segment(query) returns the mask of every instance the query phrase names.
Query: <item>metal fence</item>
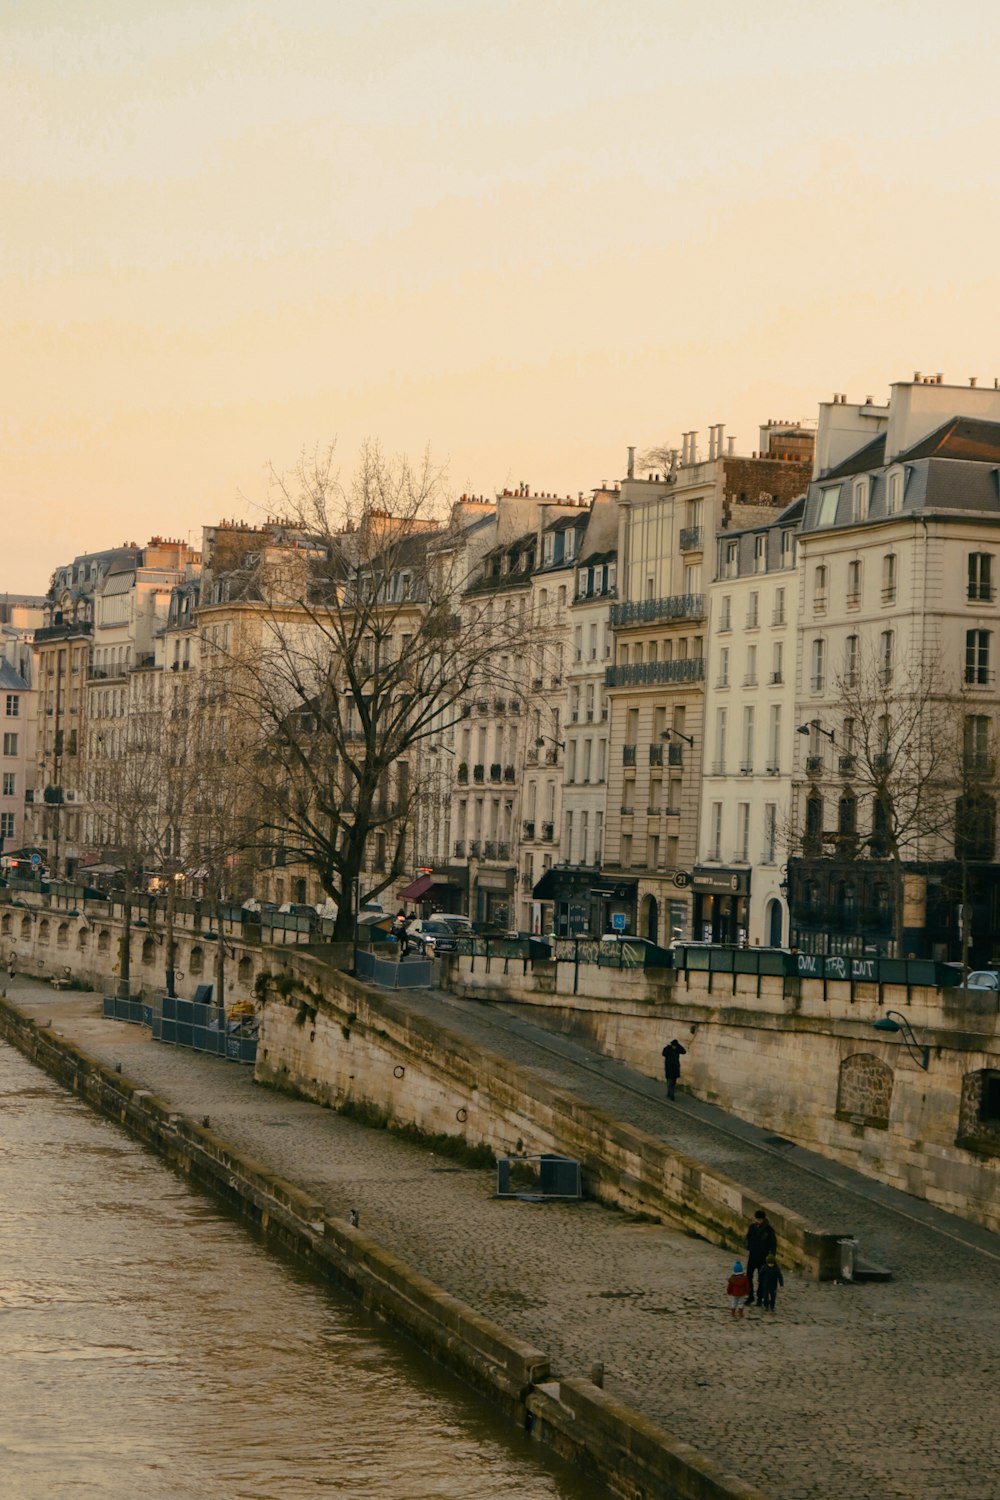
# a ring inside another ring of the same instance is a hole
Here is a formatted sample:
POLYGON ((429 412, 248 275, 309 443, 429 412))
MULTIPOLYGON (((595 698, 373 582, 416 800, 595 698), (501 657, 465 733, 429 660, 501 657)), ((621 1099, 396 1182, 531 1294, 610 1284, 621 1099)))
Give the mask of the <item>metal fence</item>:
POLYGON ((359 949, 356 955, 356 967, 358 976, 383 988, 395 989, 414 988, 430 988, 432 984, 432 963, 425 959, 391 959, 378 957, 373 950, 359 949))
POLYGON ((224 1008, 173 997, 164 996, 154 1002, 104 995, 103 1014, 107 1018, 149 1026, 154 1039, 168 1044, 182 1046, 240 1063, 255 1064, 257 1043, 255 1023, 247 1020, 227 1020, 224 1008))

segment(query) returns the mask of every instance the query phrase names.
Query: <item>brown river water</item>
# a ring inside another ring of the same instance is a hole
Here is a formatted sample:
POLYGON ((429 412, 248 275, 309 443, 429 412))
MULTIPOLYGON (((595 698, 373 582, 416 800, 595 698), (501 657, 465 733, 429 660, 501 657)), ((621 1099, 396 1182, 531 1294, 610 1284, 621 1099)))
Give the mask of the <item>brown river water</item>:
POLYGON ((607 1494, 525 1439, 462 1385, 301 1269, 262 1246, 222 1208, 191 1189, 153 1156, 64 1091, 4 1043, 0 1043, 0 1497, 4 1500, 293 1500, 327 1494, 378 1500, 598 1500, 607 1494))

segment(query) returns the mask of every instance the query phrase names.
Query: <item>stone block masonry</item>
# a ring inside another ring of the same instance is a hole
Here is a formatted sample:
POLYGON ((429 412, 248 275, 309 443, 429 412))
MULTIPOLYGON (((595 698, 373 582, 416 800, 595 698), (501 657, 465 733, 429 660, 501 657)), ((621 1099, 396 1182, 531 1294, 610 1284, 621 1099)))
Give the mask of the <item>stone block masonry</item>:
POLYGON ((91 1056, 64 1036, 37 1025, 5 998, 0 998, 0 1035, 101 1114, 128 1130, 194 1183, 219 1195, 272 1240, 351 1292, 377 1317, 417 1340, 423 1348, 490 1399, 534 1437, 601 1479, 612 1494, 635 1500, 767 1500, 760 1490, 724 1473, 716 1464, 585 1380, 551 1378, 549 1357, 440 1288, 354 1226, 329 1220, 317 1199, 239 1152, 205 1126, 172 1110, 168 1103, 91 1056))
MULTIPOLYGON (((422 1015, 416 1020, 403 997, 377 994, 307 954, 282 955, 294 982, 284 1002, 274 993, 264 1007, 257 1057, 257 1079, 339 1108, 359 1106, 399 1125, 413 1125, 426 1134, 462 1135, 470 1143, 488 1145, 498 1156, 557 1151, 582 1161, 586 1192, 601 1201, 677 1223, 722 1246, 739 1245, 748 1219, 761 1202, 722 1172, 711 1169, 639 1129, 601 1113, 539 1075, 497 1055, 481 1055, 460 1036, 422 1015)), ((838 1239, 850 1231, 847 1225, 812 1225, 779 1203, 766 1204, 789 1262, 824 1280, 839 1275, 838 1239)))

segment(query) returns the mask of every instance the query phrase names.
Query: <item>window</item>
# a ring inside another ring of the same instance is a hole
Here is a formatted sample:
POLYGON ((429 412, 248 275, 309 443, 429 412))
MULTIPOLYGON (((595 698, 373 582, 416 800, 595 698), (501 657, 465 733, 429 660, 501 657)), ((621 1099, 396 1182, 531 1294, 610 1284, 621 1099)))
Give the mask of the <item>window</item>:
POLYGON ((768 744, 768 770, 775 774, 778 772, 780 763, 781 717, 781 704, 773 704, 770 709, 768 744))
POLYGON ((843 722, 842 738, 845 754, 854 754, 856 746, 856 734, 855 719, 852 717, 846 717, 843 722))
POLYGON ((823 638, 817 638, 812 642, 811 655, 811 690, 815 692, 823 690, 825 684, 825 668, 826 644, 823 638))
POLYGON ((780 626, 785 624, 785 590, 783 587, 776 590, 774 600, 774 609, 773 613, 772 624, 776 626, 780 626))
POLYGON ((716 747, 715 762, 713 769, 716 774, 725 774, 726 752, 727 712, 726 708, 718 708, 716 712, 716 747))
POLYGON ((825 613, 827 604, 827 593, 828 571, 825 565, 816 566, 814 574, 814 592, 813 605, 815 613, 825 613))
POLYGON ((722 688, 729 686, 729 662, 730 654, 728 646, 720 649, 718 687, 722 688))
POLYGON ((902 509, 903 487, 903 474, 901 470, 895 470, 888 475, 887 486, 887 514, 896 514, 902 509))
POLYGON ((882 603, 895 603, 897 588, 897 560, 895 554, 888 554, 883 558, 882 573, 882 603))
POLYGON ((841 488, 840 484, 833 486, 828 486, 822 490, 817 518, 817 526, 823 527, 835 524, 838 504, 841 488))
POLYGON ((989 769, 989 717, 985 715, 969 715, 965 717, 964 728, 963 749, 964 769, 968 772, 982 772, 989 769))
POLYGON ((722 828, 722 804, 715 801, 712 805, 711 820, 711 838, 709 858, 717 861, 721 860, 722 828))
POLYGON ((18 754, 18 734, 8 732, 3 735, 3 756, 13 757, 18 754))
POLYGON ((848 563, 847 580, 846 605, 848 609, 855 609, 860 607, 861 597, 861 561, 853 560, 848 563))
POLYGON ((0 813, 0 838, 5 839, 14 837, 15 831, 15 817, 13 813, 0 813))
POLYGON ((720 622, 719 627, 720 631, 729 631, 731 628, 731 596, 722 596, 720 608, 720 622))
POLYGON ((759 573, 766 571, 766 535, 757 535, 754 540, 754 572, 759 573))
POLYGON ((757 591, 752 591, 748 597, 747 615, 746 622, 747 628, 757 628, 759 624, 759 595, 757 591))
POLYGON ((867 476, 854 480, 852 492, 852 519, 856 522, 866 520, 868 513, 869 483, 867 476))
POLYGON ((16 795, 16 774, 11 772, 4 772, 2 778, 2 795, 6 797, 12 797, 16 795))
POLYGON ((990 632, 982 630, 966 631, 966 649, 965 682, 969 684, 985 684, 989 682, 990 674, 990 632))
POLYGON ((749 858, 749 836, 750 808, 748 803, 738 803, 737 818, 738 839, 736 857, 739 861, 748 862, 749 858))
POLYGON ((848 791, 842 794, 838 803, 838 833, 845 837, 853 837, 857 829, 857 802, 854 794, 848 791))
POLYGON ((756 685, 757 681, 757 646, 754 644, 748 646, 747 651, 745 676, 744 681, 745 685, 756 685))
POLYGON ((737 576, 738 568, 738 542, 729 540, 725 545, 724 558, 724 567, 723 576, 729 578, 737 576))
POLYGON ((894 632, 890 630, 882 633, 880 638, 879 659, 879 667, 880 679, 883 686, 890 684, 892 680, 894 665, 893 661, 894 643, 894 632))
POLYGON ((19 708, 20 696, 17 694, 6 694, 6 717, 19 717, 19 708))
POLYGON ((808 855, 814 855, 820 852, 822 840, 823 816, 823 800, 818 793, 813 792, 808 798, 806 804, 806 816, 805 831, 803 843, 803 852, 808 855))
POLYGON ((956 858, 967 861, 993 862, 995 856, 996 838, 996 804, 994 798, 982 791, 974 790, 956 800, 954 836, 956 858))
POLYGON ((772 654, 772 664, 771 683, 776 685, 783 683, 783 642, 777 641, 773 643, 772 654))
POLYGON ((971 553, 968 558, 968 591, 967 596, 970 601, 991 601, 993 597, 992 574, 992 555, 984 553, 971 553))
POLYGON ((745 706, 743 714, 742 747, 741 760, 741 772, 752 773, 753 765, 755 712, 753 706, 745 706))
POLYGON ((786 568, 792 566, 794 562, 795 548, 795 540, 794 533, 789 530, 784 530, 781 535, 781 567, 786 568))
POLYGON ((776 855, 777 823, 777 804, 767 803, 764 807, 764 835, 763 864, 774 864, 776 855))
POLYGON ((844 670, 844 677, 845 685, 849 687, 857 686, 857 674, 859 638, 855 633, 846 638, 845 645, 844 670))

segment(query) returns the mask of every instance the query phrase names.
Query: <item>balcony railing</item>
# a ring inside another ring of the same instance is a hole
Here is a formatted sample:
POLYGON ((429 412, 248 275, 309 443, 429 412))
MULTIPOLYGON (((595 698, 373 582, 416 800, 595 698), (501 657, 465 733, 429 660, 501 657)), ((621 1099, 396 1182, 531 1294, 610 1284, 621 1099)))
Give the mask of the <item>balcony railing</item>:
POLYGON ((629 766, 634 767, 636 764, 636 756, 637 746, 634 744, 627 744, 622 746, 622 762, 624 766, 629 766))
POLYGON ((704 680, 704 658, 698 657, 681 660, 616 665, 605 669, 605 686, 609 688, 632 686, 698 682, 704 680))
POLYGON ((548 823, 543 823, 541 834, 542 841, 548 842, 552 841, 554 834, 554 824, 550 822, 548 823))
POLYGON ((535 835, 535 824, 533 820, 523 820, 523 837, 529 840, 533 840, 535 835))
POLYGON ((485 767, 482 763, 474 765, 473 770, 473 780, 477 783, 482 783, 485 779, 485 767))
POLYGON ((689 594, 656 599, 613 604, 611 608, 611 623, 613 627, 664 620, 697 619, 704 617, 704 596, 700 594, 689 594))
POLYGON ((662 743, 655 743, 649 745, 648 749, 649 761, 650 766, 662 767, 664 760, 664 747, 662 743))
POLYGON ((500 782, 502 775, 502 766, 498 763, 493 763, 490 767, 490 782, 500 782))
POLYGON ((459 840, 454 843, 454 857, 459 858, 465 858, 465 840, 459 840))
POLYGON ((693 526, 680 529, 680 549, 682 552, 703 548, 703 526, 693 526))

